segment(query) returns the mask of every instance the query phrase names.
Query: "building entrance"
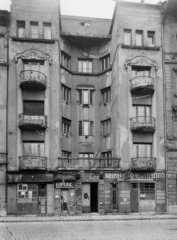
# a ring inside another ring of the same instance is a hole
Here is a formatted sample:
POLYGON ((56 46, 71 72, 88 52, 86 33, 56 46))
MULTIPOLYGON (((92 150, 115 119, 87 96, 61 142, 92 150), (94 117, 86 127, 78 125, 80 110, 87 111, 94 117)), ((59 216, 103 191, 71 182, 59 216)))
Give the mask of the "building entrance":
POLYGON ((110 190, 111 196, 111 202, 110 200, 111 206, 111 211, 114 212, 118 212, 119 208, 119 201, 118 188, 118 184, 114 183, 111 183, 111 189, 110 187, 111 192, 110 190))
POLYGON ((98 183, 83 183, 82 188, 82 211, 83 213, 98 212, 98 183))

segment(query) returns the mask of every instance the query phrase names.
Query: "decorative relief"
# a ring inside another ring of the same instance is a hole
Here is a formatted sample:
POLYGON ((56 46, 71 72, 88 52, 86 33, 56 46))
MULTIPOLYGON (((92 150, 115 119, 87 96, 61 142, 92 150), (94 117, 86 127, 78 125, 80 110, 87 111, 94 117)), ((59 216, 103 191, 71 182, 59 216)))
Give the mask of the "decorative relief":
POLYGON ((126 60, 125 65, 125 69, 129 68, 128 67, 128 65, 135 66, 150 66, 154 67, 157 72, 158 67, 157 63, 146 57, 141 56, 137 56, 139 57, 136 57, 132 59, 126 60))
POLYGON ((33 48, 32 48, 28 50, 25 50, 25 51, 21 53, 17 53, 15 57, 15 61, 17 64, 18 60, 19 59, 35 59, 40 60, 49 61, 50 66, 52 64, 52 60, 49 54, 43 52, 37 49, 33 48))

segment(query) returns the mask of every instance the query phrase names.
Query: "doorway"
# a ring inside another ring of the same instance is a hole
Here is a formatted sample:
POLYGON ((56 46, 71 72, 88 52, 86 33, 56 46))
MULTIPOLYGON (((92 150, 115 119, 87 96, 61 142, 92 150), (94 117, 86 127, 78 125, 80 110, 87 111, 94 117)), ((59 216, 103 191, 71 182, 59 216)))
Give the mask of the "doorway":
POLYGON ((111 183, 111 189, 110 187, 111 193, 111 211, 114 212, 118 212, 119 210, 119 197, 118 184, 116 183, 111 183))
POLYGON ((134 212, 138 212, 139 210, 139 203, 138 188, 138 183, 132 183, 131 186, 131 211, 134 212))
POLYGON ((98 183, 83 183, 82 186, 82 212, 85 213, 98 212, 98 183))

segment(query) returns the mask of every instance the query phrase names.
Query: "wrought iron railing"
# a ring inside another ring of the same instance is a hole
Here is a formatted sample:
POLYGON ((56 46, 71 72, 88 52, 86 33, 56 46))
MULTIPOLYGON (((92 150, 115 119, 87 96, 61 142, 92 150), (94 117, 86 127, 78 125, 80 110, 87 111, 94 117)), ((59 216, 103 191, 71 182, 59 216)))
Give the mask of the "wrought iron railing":
POLYGON ((146 76, 137 76, 130 80, 131 86, 130 85, 131 90, 133 90, 137 88, 149 87, 154 88, 154 79, 152 77, 146 76))
POLYGON ((132 118, 130 120, 131 127, 131 130, 135 130, 143 128, 147 128, 147 130, 149 129, 150 131, 150 129, 154 131, 156 127, 155 120, 155 118, 154 117, 146 116, 140 116, 132 118))
POLYGON ((47 126, 47 117, 43 115, 27 115, 22 113, 22 114, 19 115, 19 127, 33 127, 31 126, 35 127, 46 128, 47 126))
POLYGON ((42 86, 42 87, 46 88, 47 80, 47 76, 43 73, 39 71, 31 70, 23 70, 25 71, 21 71, 20 76, 20 84, 23 85, 26 83, 28 84, 30 83, 34 83, 35 85, 35 83, 42 86))
POLYGON ((65 168, 80 169, 84 168, 85 169, 89 169, 106 168, 120 168, 120 158, 67 158, 61 157, 63 158, 58 158, 58 168, 65 168))
POLYGON ((32 170, 36 169, 41 170, 46 170, 47 168, 47 159, 46 157, 36 156, 20 156, 19 159, 19 169, 24 170, 32 170))
POLYGON ((131 161, 131 170, 136 170, 141 171, 139 170, 144 171, 142 170, 146 171, 148 170, 151 171, 149 170, 153 171, 156 170, 156 158, 152 157, 138 157, 136 158, 132 158, 131 161))

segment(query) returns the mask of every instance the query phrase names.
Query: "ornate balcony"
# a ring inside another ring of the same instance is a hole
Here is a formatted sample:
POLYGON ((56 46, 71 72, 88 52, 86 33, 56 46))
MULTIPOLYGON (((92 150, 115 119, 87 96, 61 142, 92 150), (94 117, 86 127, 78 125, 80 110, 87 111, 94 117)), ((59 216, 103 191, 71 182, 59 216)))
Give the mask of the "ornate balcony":
POLYGON ((138 158, 132 158, 131 161, 131 170, 134 171, 155 171, 156 169, 156 158, 150 157, 140 157, 138 158))
POLYGON ((154 79, 152 77, 146 76, 139 76, 137 77, 136 77, 130 80, 130 90, 133 95, 136 96, 152 95, 154 92, 154 79))
POLYGON ((22 170, 47 170, 47 159, 46 157, 36 156, 23 156, 19 157, 19 169, 22 170))
POLYGON ((26 115, 22 113, 22 114, 19 115, 19 127, 22 129, 46 129, 47 127, 47 118, 46 116, 36 115, 26 115))
POLYGON ((102 159, 94 158, 58 158, 58 169, 70 169, 77 170, 81 169, 88 170, 107 169, 119 169, 120 167, 120 158, 100 158, 102 159))
POLYGON ((137 116, 139 117, 135 117, 130 119, 130 123, 131 131, 138 132, 154 132, 156 128, 155 122, 155 118, 154 117, 144 116, 137 116))
POLYGON ((46 89, 47 82, 47 78, 45 74, 41 72, 33 70, 23 70, 25 71, 21 71, 20 76, 20 86, 21 88, 30 89, 28 88, 46 89))

